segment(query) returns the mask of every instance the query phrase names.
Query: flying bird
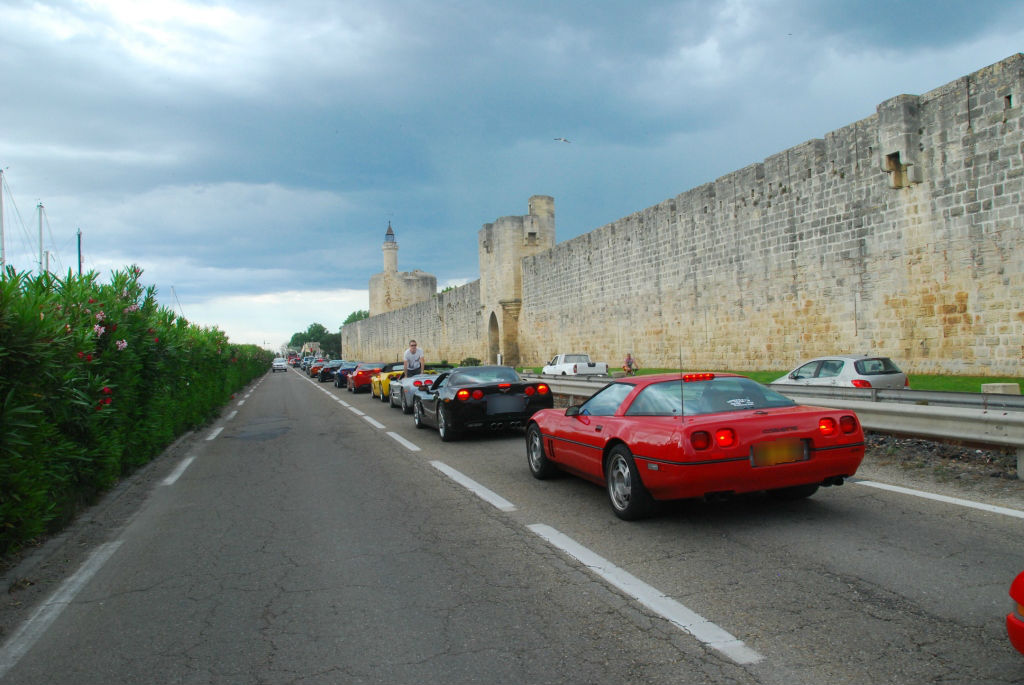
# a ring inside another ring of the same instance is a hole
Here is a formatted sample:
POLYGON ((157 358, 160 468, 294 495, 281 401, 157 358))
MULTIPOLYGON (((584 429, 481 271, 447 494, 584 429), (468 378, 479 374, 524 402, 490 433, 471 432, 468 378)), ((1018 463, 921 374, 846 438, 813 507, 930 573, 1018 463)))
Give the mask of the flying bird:
POLYGON ((563 137, 558 137, 553 139, 556 141, 562 142, 566 143, 568 143, 572 142, 563 137))

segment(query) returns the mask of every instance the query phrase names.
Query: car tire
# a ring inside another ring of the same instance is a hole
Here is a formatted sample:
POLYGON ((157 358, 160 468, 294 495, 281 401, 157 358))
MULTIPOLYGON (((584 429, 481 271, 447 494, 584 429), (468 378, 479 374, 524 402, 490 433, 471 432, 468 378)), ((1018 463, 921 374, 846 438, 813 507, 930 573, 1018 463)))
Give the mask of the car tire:
POLYGON ((641 480, 630 450, 624 445, 620 444, 613 448, 608 458, 605 473, 607 491, 612 509, 616 516, 623 520, 636 520, 650 516, 653 506, 653 500, 641 480))
POLYGON ((418 401, 414 401, 413 412, 413 419, 415 427, 419 429, 425 428, 427 426, 423 423, 422 412, 423 412, 421 403, 418 401))
POLYGON ((793 501, 807 498, 815 494, 819 488, 819 484, 810 484, 770 490, 768 493, 774 499, 785 501, 793 501))
POLYGON ((437 418, 437 423, 440 436, 442 441, 449 442, 456 440, 459 436, 459 431, 455 428, 453 424, 450 410, 442 404, 438 409, 437 418))
POLYGON ((534 478, 541 480, 547 479, 557 475, 559 471, 553 462, 548 459, 543 446, 543 438, 539 426, 535 423, 531 423, 526 432, 526 444, 528 464, 530 471, 534 478))
POLYGON ((413 408, 407 401, 406 396, 404 392, 402 392, 401 401, 401 407, 403 414, 407 415, 413 412, 413 408))

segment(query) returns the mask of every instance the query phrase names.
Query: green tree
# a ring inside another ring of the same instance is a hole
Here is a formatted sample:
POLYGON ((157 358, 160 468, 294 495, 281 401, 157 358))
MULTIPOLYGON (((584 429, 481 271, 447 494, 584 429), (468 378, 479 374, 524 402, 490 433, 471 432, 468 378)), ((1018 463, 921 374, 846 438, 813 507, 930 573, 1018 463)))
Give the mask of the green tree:
POLYGON ((368 310, 356 310, 349 315, 345 320, 342 325, 344 325, 355 322, 361 320, 369 318, 369 314, 368 310))

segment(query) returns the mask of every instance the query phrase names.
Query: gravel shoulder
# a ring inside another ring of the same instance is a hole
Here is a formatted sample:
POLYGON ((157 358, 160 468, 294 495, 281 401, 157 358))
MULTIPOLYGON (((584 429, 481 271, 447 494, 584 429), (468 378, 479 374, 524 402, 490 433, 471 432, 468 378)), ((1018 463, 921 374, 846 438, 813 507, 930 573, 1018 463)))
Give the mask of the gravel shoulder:
POLYGON ((867 433, 865 458, 856 475, 858 479, 875 481, 1024 511, 1024 482, 1017 476, 1017 456, 1014 450, 995 450, 874 433, 867 433))

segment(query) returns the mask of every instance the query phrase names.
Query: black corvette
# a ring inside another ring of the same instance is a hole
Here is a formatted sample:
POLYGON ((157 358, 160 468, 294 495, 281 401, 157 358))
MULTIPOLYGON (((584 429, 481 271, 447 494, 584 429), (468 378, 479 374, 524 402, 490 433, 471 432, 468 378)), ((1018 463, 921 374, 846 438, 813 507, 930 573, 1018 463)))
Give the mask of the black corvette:
POLYGON ((429 426, 438 428, 442 441, 454 440, 465 431, 484 429, 499 430, 523 426, 536 410, 553 407, 553 395, 545 382, 525 382, 512 367, 500 366, 477 366, 459 368, 438 374, 431 385, 416 388, 413 400, 414 422, 418 429, 429 426))

